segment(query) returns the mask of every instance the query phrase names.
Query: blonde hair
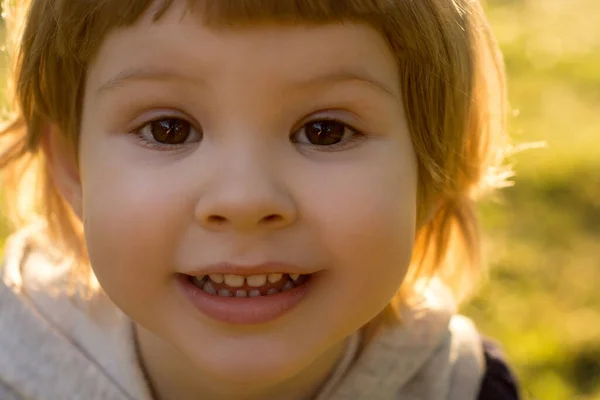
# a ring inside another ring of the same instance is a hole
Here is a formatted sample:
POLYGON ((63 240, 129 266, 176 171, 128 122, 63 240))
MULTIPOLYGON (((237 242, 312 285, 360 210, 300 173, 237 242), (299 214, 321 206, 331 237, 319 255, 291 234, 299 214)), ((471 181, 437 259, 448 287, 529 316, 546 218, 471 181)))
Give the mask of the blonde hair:
MULTIPOLYGON (((204 23, 214 26, 240 26, 259 23, 308 23, 315 24, 350 21, 363 22, 378 30, 387 40, 397 59, 405 111, 418 161, 418 227, 412 263, 401 291, 406 296, 422 278, 439 277, 452 288, 457 299, 462 299, 475 287, 484 269, 481 260, 480 238, 474 202, 484 190, 503 185, 510 172, 502 163, 507 141, 505 130, 505 91, 502 59, 478 0, 424 0, 414 1, 380 0, 198 0, 187 2, 189 10, 199 9, 204 23)), ((116 28, 133 24, 150 7, 155 7, 154 19, 159 20, 174 1, 63 0, 5 1, 4 8, 13 35, 11 44, 16 48, 13 81, 15 114, 0 134, 0 166, 6 178, 5 193, 17 207, 13 211, 17 230, 30 222, 33 216, 42 218, 47 224, 49 242, 86 261, 81 223, 74 215, 51 179, 48 162, 40 144, 47 124, 55 124, 76 157, 86 67, 91 61, 107 33, 116 28), (23 30, 13 24, 23 22, 23 30)), ((82 280, 93 276, 88 263, 82 261, 72 272, 82 280)))

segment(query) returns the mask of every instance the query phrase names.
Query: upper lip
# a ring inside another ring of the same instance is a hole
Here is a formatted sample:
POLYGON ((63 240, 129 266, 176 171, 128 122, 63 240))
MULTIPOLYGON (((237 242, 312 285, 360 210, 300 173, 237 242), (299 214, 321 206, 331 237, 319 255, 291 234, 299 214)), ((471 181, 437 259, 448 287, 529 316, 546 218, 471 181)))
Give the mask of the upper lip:
POLYGON ((313 273, 316 270, 310 270, 291 263, 273 261, 256 264, 237 264, 229 262, 221 262, 205 266, 186 273, 187 275, 198 276, 214 274, 247 275, 258 275, 276 273, 291 273, 300 274, 300 275, 313 273))

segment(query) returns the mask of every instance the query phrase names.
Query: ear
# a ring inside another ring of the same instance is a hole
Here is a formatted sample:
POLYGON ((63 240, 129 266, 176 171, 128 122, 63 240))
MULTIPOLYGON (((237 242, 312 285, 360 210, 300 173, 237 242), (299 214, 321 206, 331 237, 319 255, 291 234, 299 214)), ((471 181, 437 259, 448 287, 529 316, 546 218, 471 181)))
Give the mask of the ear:
POLYGON ((77 161, 75 151, 68 146, 62 134, 54 124, 47 124, 44 129, 41 145, 46 157, 50 176, 55 186, 77 216, 82 220, 82 190, 77 161))

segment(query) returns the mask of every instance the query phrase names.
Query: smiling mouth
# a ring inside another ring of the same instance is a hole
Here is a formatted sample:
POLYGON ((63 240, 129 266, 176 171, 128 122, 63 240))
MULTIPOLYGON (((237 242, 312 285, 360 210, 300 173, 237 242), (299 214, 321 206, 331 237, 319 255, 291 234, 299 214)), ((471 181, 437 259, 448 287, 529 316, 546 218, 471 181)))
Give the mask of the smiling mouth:
POLYGON ((188 276, 188 281, 206 293, 213 296, 223 297, 250 298, 275 295, 279 293, 289 291, 305 284, 310 280, 311 274, 306 274, 270 273, 272 274, 251 275, 247 276, 226 274, 214 274, 199 276, 188 276))

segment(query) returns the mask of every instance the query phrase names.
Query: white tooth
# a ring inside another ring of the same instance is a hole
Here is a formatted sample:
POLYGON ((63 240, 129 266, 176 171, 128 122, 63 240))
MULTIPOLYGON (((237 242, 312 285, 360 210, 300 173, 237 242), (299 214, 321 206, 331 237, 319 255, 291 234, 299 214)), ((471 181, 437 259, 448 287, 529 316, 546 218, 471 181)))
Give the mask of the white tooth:
POLYGON ((223 283, 224 281, 224 276, 221 274, 210 274, 209 276, 212 281, 216 283, 223 283))
POLYGON ((282 289, 282 291, 286 291, 291 289, 294 288, 294 284, 290 281, 288 280, 284 285, 282 289))
POLYGON ((250 287, 259 287, 264 285, 267 281, 267 276, 265 275, 252 275, 247 277, 246 276, 246 281, 250 287))
POLYGON ((244 285, 244 280, 246 279, 242 276, 236 275, 224 275, 224 281, 226 285, 233 287, 240 287, 244 285))
POLYGON ((208 281, 204 284, 203 289, 203 290, 209 294, 214 295, 218 294, 217 293, 213 286, 211 281, 208 281))
POLYGON ((289 274, 289 276, 290 276, 292 280, 296 281, 298 280, 300 275, 298 274, 289 274))
POLYGON ((248 297, 257 297, 261 296, 261 294, 259 290, 254 289, 249 292, 248 297))
POLYGON ((231 295, 231 291, 229 289, 223 288, 218 291, 218 295, 224 297, 230 297, 231 295))
POLYGON ((247 297, 248 295, 247 291, 245 290, 237 290, 235 296, 236 297, 247 297))
POLYGON ((272 288, 267 291, 268 296, 269 295, 271 295, 279 293, 279 290, 275 289, 276 288, 272 288))
POLYGON ((283 275, 284 274, 278 273, 268 274, 268 281, 271 283, 275 283, 281 280, 283 275))

